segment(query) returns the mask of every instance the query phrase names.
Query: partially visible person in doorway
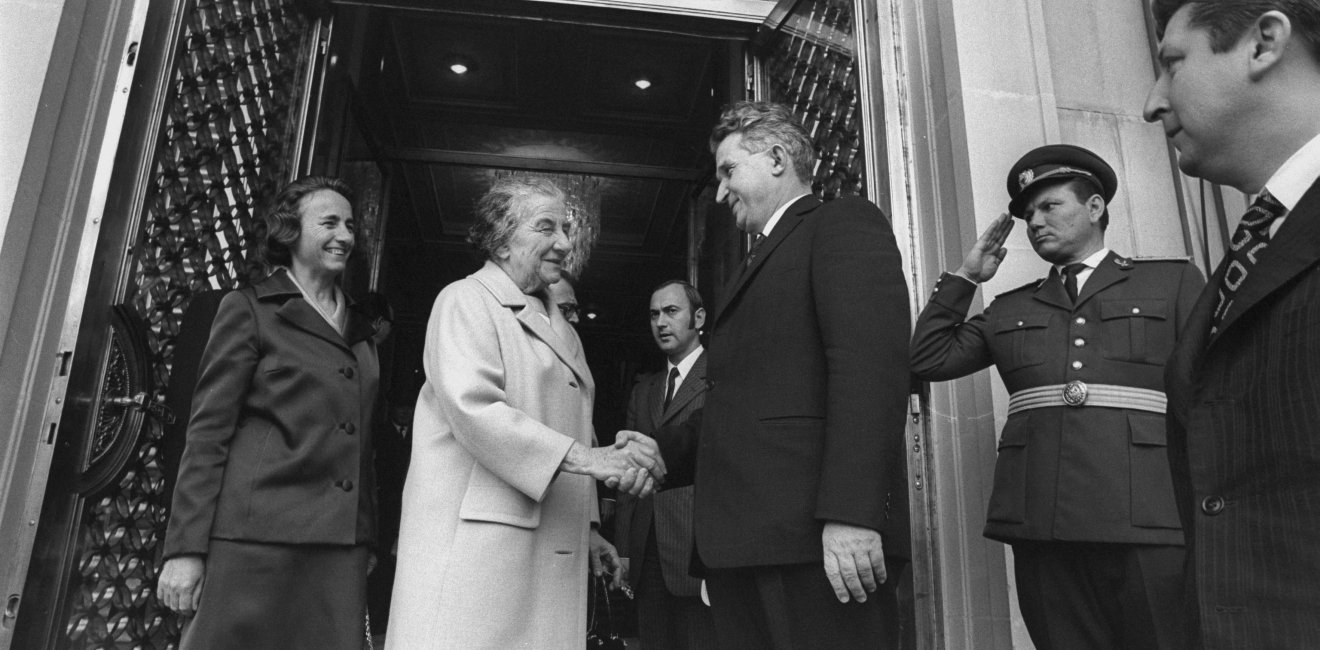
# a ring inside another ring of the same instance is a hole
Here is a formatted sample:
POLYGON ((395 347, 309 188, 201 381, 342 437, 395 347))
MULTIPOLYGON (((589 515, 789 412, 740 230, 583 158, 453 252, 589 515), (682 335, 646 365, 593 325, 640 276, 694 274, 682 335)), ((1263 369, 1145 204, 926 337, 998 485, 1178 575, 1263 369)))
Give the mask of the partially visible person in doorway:
POLYGON ((1187 611, 1195 617, 1195 643, 1204 648, 1320 648, 1320 271, 1320 50, 1320 0, 1156 0, 1152 7, 1159 37, 1158 76, 1144 107, 1147 120, 1160 123, 1178 154, 1181 171, 1256 197, 1236 225, 1225 254, 1193 310, 1164 374, 1169 402, 1168 450, 1188 549, 1187 611))
MULTIPOLYGON (((701 580, 688 574, 694 547, 692 486, 658 492, 653 497, 638 499, 626 494, 620 496, 614 536, 621 553, 628 559, 628 580, 636 589, 639 636, 645 650, 697 650, 718 648, 711 611, 701 600, 701 580)), ((646 434, 674 422, 680 422, 702 407, 708 386, 706 374, 706 354, 699 335, 707 317, 701 295, 692 284, 678 279, 662 283, 651 295, 649 311, 651 335, 666 358, 666 371, 646 375, 634 388, 629 400, 625 427, 646 434)))
POLYGON ((581 649, 587 636, 587 571, 622 573, 616 551, 599 535, 595 480, 627 478, 639 494, 649 493, 665 473, 654 442, 638 435, 625 445, 593 448, 592 413, 595 386, 578 336, 549 296, 547 287, 560 279, 571 244, 564 192, 545 178, 500 178, 478 202, 469 240, 487 260, 477 272, 446 287, 436 299, 427 328, 423 363, 427 377, 415 409, 411 463, 404 490, 398 566, 386 646, 396 650, 498 648, 581 649))
POLYGON ((289 184, 277 196, 260 233, 261 253, 275 271, 252 287, 229 293, 221 301, 201 363, 166 539, 158 592, 165 606, 193 617, 182 638, 181 648, 204 650, 271 648, 360 650, 364 640, 367 572, 374 526, 371 450, 372 412, 378 385, 378 363, 372 320, 358 311, 337 285, 356 242, 351 189, 336 178, 306 177, 289 184))
POLYGON ((580 323, 580 306, 578 302, 572 278, 565 274, 561 279, 549 286, 549 294, 551 300, 567 322, 575 326, 580 323))

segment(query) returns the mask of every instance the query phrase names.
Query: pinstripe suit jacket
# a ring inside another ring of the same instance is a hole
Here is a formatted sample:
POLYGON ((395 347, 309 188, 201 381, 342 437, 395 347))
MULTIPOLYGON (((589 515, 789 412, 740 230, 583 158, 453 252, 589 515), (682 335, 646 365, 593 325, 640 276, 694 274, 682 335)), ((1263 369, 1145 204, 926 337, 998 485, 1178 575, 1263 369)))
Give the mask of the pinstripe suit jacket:
POLYGON ((1201 640, 1206 648, 1320 648, 1320 181, 1303 196, 1237 292, 1233 306, 1213 339, 1208 325, 1224 272, 1222 264, 1199 300, 1165 370, 1169 401, 1169 457, 1188 549, 1188 600, 1198 616, 1201 640))
MULTIPOLYGON (((625 493, 620 494, 615 537, 620 555, 630 558, 629 582, 638 585, 643 572, 646 539, 654 526, 665 585, 672 595, 694 597, 699 595, 700 581, 689 574, 693 545, 693 487, 689 486, 660 492, 652 497, 639 500, 625 493)), ((706 368, 706 353, 704 349, 677 390, 667 410, 663 405, 668 373, 660 372, 648 375, 635 386, 630 398, 627 416, 627 428, 647 433, 671 423, 681 422, 694 411, 702 407, 707 389, 706 368)))

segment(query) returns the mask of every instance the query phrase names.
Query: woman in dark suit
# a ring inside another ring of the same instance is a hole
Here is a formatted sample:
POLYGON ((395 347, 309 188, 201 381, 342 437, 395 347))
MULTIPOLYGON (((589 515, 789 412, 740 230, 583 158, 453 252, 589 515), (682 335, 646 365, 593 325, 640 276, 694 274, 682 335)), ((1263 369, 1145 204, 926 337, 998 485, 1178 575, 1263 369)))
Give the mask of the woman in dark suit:
POLYGON ((337 285, 355 241, 350 188, 337 178, 305 177, 283 188, 266 218, 260 251, 275 272, 254 286, 227 294, 221 302, 201 364, 165 545, 165 562, 157 586, 164 605, 194 617, 183 637, 182 648, 271 648, 360 649, 363 644, 368 545, 374 535, 370 433, 379 372, 371 320, 354 309, 337 285))

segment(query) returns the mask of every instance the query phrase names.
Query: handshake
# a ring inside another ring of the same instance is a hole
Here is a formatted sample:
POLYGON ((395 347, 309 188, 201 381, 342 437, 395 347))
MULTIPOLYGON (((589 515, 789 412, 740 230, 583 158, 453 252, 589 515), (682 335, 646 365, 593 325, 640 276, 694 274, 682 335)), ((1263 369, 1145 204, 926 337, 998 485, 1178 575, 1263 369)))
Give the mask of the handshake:
POLYGON ((663 483, 666 473, 666 468, 655 440, 638 432, 625 430, 618 433, 614 444, 589 449, 575 445, 565 459, 563 469, 568 472, 587 475, 604 482, 608 486, 641 498, 652 493, 663 483))

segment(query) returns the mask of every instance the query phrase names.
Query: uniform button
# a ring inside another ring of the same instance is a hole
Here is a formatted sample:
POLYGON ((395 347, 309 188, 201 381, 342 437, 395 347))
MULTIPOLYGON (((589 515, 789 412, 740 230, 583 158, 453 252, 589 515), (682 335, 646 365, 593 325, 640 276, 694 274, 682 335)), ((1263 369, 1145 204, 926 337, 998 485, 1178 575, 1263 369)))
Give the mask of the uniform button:
POLYGON ((341 429, 343 429, 346 434, 351 435, 355 435, 356 429, 355 424, 348 422, 341 425, 341 429))
POLYGON ((1075 323, 1078 325, 1085 325, 1087 321, 1085 317, 1080 316, 1075 319, 1075 323))
POLYGON ((1214 516, 1222 512, 1225 506, 1225 501, 1221 496, 1215 495, 1204 497, 1201 503, 1201 509, 1206 515, 1214 516))
POLYGON ((1086 343, 1085 339, 1079 337, 1075 339, 1073 343, 1075 347, 1084 347, 1086 343))
POLYGON ((1140 314, 1141 312, 1140 308, 1138 307, 1133 307, 1131 311, 1131 313, 1136 314, 1140 314))
POLYGON ((343 369, 343 373, 346 378, 351 379, 354 377, 355 373, 354 369, 351 367, 346 367, 343 369))
POLYGON ((1075 370, 1079 370, 1083 368, 1083 362, 1079 360, 1071 362, 1071 367, 1075 370))
POLYGON ((1017 320, 1017 326, 1021 327, 1022 326, 1024 325, 1024 321, 1019 320, 1018 322, 1017 320))
POLYGON ((353 481, 345 479, 337 482, 334 484, 341 489, 346 492, 352 491, 353 487, 353 481))

